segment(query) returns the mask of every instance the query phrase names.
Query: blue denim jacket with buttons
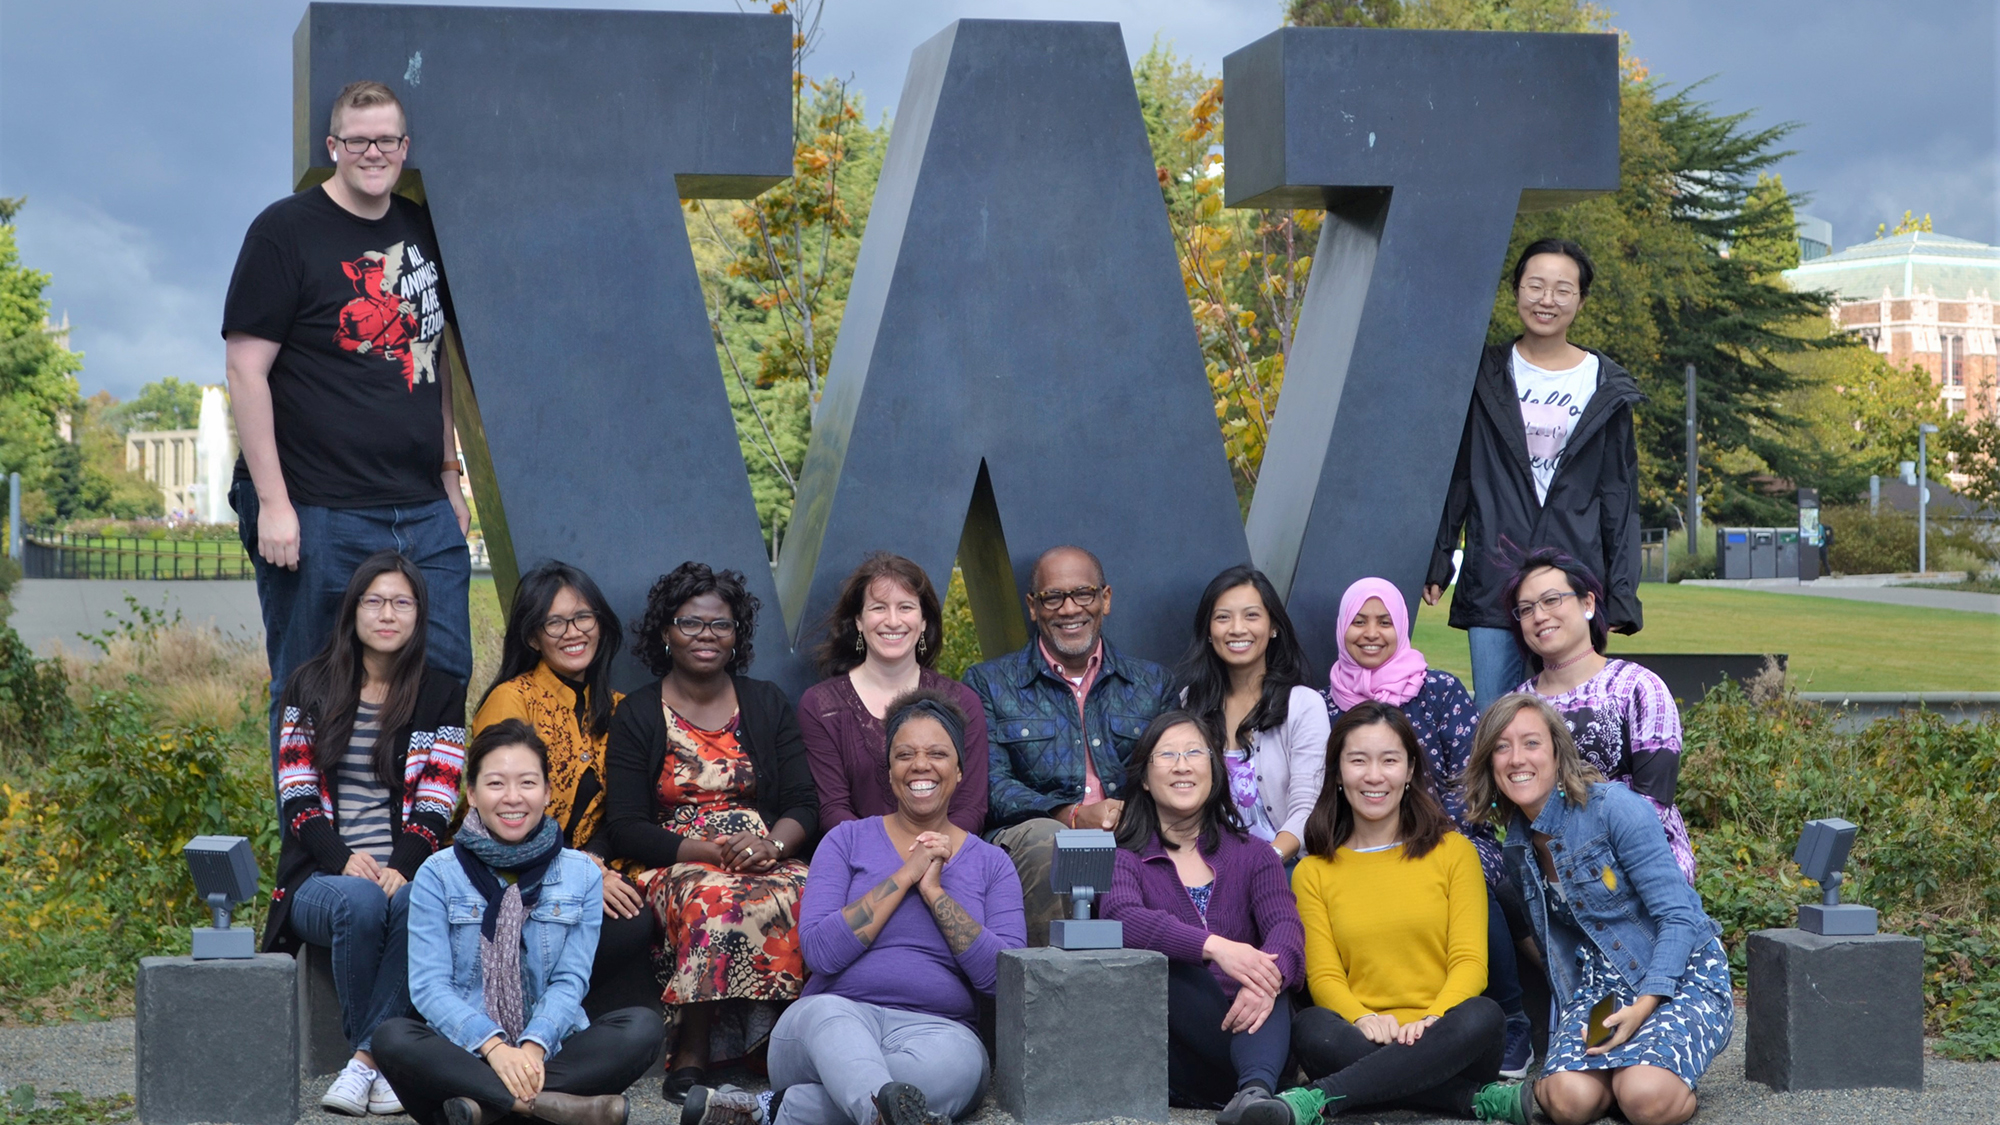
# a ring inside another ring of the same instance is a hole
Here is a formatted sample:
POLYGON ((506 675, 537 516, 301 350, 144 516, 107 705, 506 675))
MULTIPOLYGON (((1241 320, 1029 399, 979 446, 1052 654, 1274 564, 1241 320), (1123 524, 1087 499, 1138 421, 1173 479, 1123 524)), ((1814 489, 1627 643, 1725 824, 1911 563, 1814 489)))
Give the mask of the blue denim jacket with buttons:
POLYGON ((1043 816, 1084 796, 1084 754, 1088 750, 1107 799, 1124 793, 1126 757, 1146 727, 1169 703, 1170 674, 1156 663, 1122 655, 1105 639, 1101 666, 1085 700, 1081 720, 1073 688, 1050 669, 1036 636, 1022 650, 968 668, 963 681, 983 700, 989 743, 989 824, 997 828, 1043 816))
MULTIPOLYGON (((480 954, 481 923, 487 903, 465 874, 451 846, 426 859, 412 884, 408 915, 409 989, 415 1007, 431 1027, 460 1047, 472 1052, 502 1030, 485 1011, 480 954)), ((536 905, 522 925, 523 1001, 528 1020, 521 1040, 539 1043, 549 1058, 558 1053, 565 1038, 590 1026, 581 1004, 588 987, 602 921, 602 874, 581 852, 564 848, 546 870, 536 905)))
POLYGON ((1721 931, 1677 866, 1653 805, 1618 782, 1593 783, 1586 805, 1552 796, 1531 826, 1517 809, 1502 847, 1511 875, 1521 888, 1560 1003, 1566 1002, 1577 988, 1577 945, 1568 926, 1552 933, 1544 892, 1545 879, 1531 844, 1530 831, 1547 835, 1553 864, 1570 909, 1583 933, 1638 995, 1673 996, 1694 952, 1721 931))

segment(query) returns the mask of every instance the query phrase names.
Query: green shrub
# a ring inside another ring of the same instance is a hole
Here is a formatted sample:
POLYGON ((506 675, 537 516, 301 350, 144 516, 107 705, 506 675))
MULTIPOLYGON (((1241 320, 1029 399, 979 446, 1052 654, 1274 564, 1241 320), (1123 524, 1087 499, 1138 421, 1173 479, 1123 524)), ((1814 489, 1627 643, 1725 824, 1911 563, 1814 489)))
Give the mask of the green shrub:
POLYGON ((0 628, 0 771, 13 772, 39 764, 47 747, 54 745, 73 717, 67 677, 61 663, 36 659, 28 647, 11 628, 0 628))
MULTIPOLYGON (((1865 504, 1825 509, 1821 519, 1835 532, 1830 568, 1838 574, 1883 574, 1915 571, 1918 563, 1918 526, 1915 514, 1883 506, 1872 515, 1865 504)), ((1934 511, 1928 522, 1928 563, 1932 570, 1965 570, 1976 574, 2000 562, 2000 544, 1995 543, 1992 529, 1978 521, 1939 517, 1934 511)))
POLYGON ((1877 907, 1885 930, 1919 935, 1925 940, 1927 1028, 1950 1054, 2000 1059, 2000 848, 2000 722, 1953 725, 1934 712, 1915 712, 1876 722, 1858 735, 1837 733, 1824 709, 1788 697, 1760 707, 1729 683, 1686 712, 1679 802, 1697 849, 1700 891, 1708 911, 1721 925, 1737 973, 1742 974, 1748 933, 1794 924, 1796 905, 1819 900, 1819 887, 1801 877, 1789 857, 1804 820, 1838 815, 1861 826, 1841 889, 1843 899, 1877 907))

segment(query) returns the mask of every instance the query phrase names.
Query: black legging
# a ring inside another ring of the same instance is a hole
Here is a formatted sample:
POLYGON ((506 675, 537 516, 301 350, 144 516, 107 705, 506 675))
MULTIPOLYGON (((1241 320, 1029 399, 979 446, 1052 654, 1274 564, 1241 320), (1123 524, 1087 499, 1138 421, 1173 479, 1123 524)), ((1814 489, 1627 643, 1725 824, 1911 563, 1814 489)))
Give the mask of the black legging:
POLYGON ((1377 1044, 1333 1011, 1316 1006, 1301 1011, 1294 1020, 1292 1041, 1300 1063, 1317 1089, 1344 1099, 1329 1108, 1330 1113, 1366 1108, 1404 1108, 1471 1118, 1473 1093, 1497 1077, 1503 1050, 1504 1016, 1495 1001, 1477 995, 1447 1010, 1413 1045, 1377 1044))
POLYGON ((1169 961, 1169 1091, 1171 1104, 1200 1108, 1219 1108, 1247 1083, 1261 1082, 1267 1090, 1276 1090, 1289 1053, 1292 1032, 1289 997, 1281 995, 1261 1028, 1253 1033, 1231 1033, 1220 1026, 1233 1001, 1204 965, 1169 961))
POLYGON ((604 916, 591 973, 589 989, 582 1002, 586 1015, 595 1021, 600 1015, 628 1008, 644 1008, 656 1013, 662 1011, 661 988, 653 973, 651 950, 657 931, 657 921, 651 909, 643 907, 636 916, 626 919, 604 916))
MULTIPOLYGON (((455 1097, 471 1097, 497 1118, 511 1114, 515 1099, 495 1072, 482 1058, 453 1043, 420 1020, 394 1017, 377 1027, 373 1043, 373 1056, 410 1115, 420 1125, 445 1125, 442 1104, 455 1097)), ((630 1007, 593 1019, 590 1027, 569 1037, 545 1066, 544 1090, 587 1096, 623 1093, 656 1061, 664 1038, 664 1025, 658 1013, 630 1007)))

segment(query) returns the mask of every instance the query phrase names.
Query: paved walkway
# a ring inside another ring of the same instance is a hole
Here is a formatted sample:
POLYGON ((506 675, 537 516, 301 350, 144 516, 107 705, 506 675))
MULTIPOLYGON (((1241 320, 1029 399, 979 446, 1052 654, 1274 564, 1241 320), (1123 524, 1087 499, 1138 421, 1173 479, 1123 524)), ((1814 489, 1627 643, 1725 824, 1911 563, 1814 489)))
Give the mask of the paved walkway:
POLYGON ((132 595, 140 605, 155 609, 179 610, 187 624, 217 627, 225 633, 262 643, 263 630, 254 581, 245 580, 186 580, 22 579, 10 597, 13 608, 10 624, 38 655, 50 656, 59 645, 71 652, 95 653, 78 634, 99 633, 132 616, 125 597, 132 595))
MULTIPOLYGON (((1737 1033, 1702 1082, 1700 1120, 1735 1125, 1793 1125, 1800 1122, 1886 1123, 1921 1122, 1925 1125, 1991 1125, 2000 1114, 2000 1063, 1963 1063, 1927 1058, 1922 1092, 1891 1090, 1833 1091, 1777 1094, 1744 1078, 1743 1016, 1738 1010, 1737 1033)), ((92 1023, 0 1029, 0 1090, 27 1082, 44 1094, 57 1090, 75 1090, 94 1097, 133 1091, 133 1021, 128 1018, 92 1023)), ((633 1125, 677 1125, 680 1112, 661 1098, 657 1070, 629 1090, 633 1125)), ((302 1082, 300 1125, 341 1125, 354 1119, 333 1116, 317 1106, 330 1076, 302 1082)), ((1444 1120, 1399 1111, 1356 1114, 1352 1120, 1445 1125, 1444 1120)), ((990 1098, 962 1125, 1015 1125, 990 1098)), ((1175 1109, 1169 1125, 1211 1125, 1211 1112, 1175 1109)), ((718 1078, 761 1089, 762 1083, 739 1072, 718 1078)), ((407 1125, 408 1118, 385 1119, 384 1125, 407 1125)))
POLYGON ((1919 586, 1866 585, 1841 583, 1838 579, 1807 583, 1793 579, 1691 580, 1681 584, 1710 588, 1751 590, 1762 592, 1800 595, 1908 606, 2000 614, 2000 595, 1962 591, 1929 589, 1919 586))

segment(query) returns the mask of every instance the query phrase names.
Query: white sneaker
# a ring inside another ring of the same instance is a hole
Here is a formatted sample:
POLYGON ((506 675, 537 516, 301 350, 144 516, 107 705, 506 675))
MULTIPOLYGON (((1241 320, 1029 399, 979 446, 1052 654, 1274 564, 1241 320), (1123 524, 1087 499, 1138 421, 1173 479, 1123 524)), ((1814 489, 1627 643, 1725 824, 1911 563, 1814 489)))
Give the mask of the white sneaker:
POLYGON ((396 1115, 405 1113, 405 1108, 388 1080, 378 1073, 369 1086, 367 1110, 371 1115, 396 1115))
POLYGON ((368 1114, 371 1088, 379 1076, 377 1072, 356 1059, 350 1059, 346 1066, 335 1078, 320 1102, 323 1108, 349 1116, 363 1117, 368 1114))

